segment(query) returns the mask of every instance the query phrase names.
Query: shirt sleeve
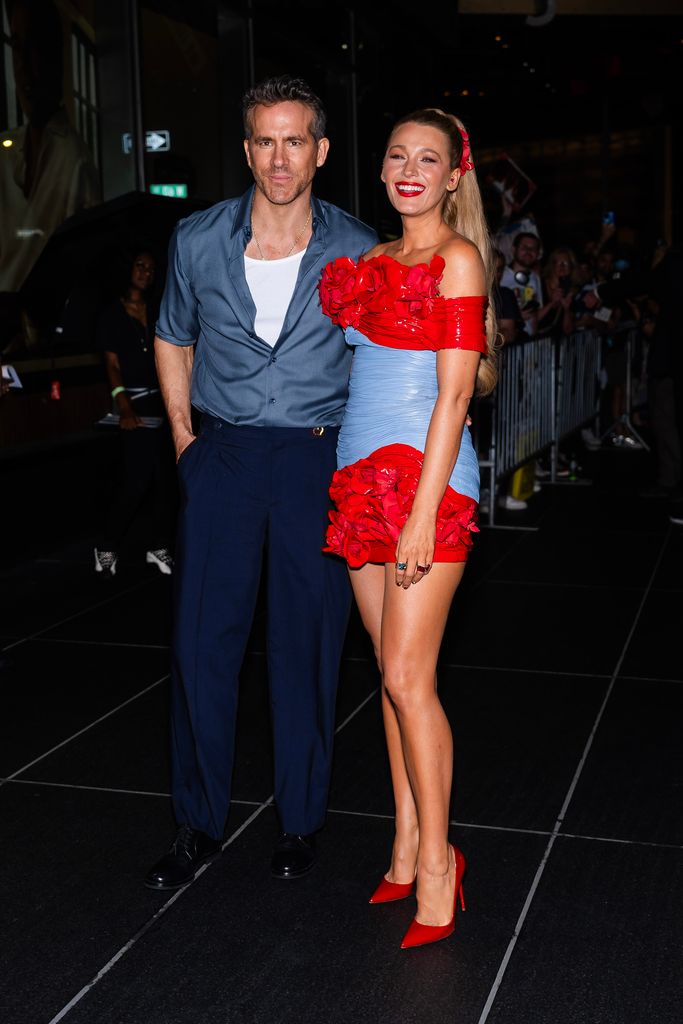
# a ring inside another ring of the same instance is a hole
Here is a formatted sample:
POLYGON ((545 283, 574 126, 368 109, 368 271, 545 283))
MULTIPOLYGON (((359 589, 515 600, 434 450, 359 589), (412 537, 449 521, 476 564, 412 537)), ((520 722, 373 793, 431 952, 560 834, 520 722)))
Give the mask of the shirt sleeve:
POLYGON ((156 327, 156 334, 165 341, 181 346, 193 345, 197 340, 199 333, 197 302, 192 286, 182 264, 181 223, 176 225, 169 244, 168 272, 156 327))

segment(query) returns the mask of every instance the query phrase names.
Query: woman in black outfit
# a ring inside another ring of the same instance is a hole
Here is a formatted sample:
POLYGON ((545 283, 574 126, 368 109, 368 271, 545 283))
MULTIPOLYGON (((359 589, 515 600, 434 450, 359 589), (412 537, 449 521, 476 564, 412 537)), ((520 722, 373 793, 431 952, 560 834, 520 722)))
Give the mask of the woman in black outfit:
POLYGON ((151 252, 142 249, 125 259, 123 285, 118 296, 103 309, 97 324, 97 346, 102 352, 118 423, 121 446, 121 476, 94 552, 96 572, 115 576, 119 550, 130 528, 138 519, 146 550, 146 561, 164 574, 172 573, 172 558, 170 550, 176 499, 173 451, 156 373, 153 342, 157 310, 152 297, 157 262, 151 252))

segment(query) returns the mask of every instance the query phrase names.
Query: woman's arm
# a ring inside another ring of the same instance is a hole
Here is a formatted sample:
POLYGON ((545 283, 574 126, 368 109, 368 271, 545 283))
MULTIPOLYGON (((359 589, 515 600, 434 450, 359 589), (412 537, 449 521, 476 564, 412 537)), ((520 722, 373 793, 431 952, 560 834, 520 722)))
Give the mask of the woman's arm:
MULTIPOLYGON (((477 373, 481 356, 479 352, 459 349, 445 349, 437 353, 438 396, 431 416, 425 447, 423 466, 412 510, 401 533, 397 548, 397 560, 408 563, 403 579, 404 587, 422 576, 415 574, 417 565, 431 565, 434 553, 437 512, 457 459, 470 401, 474 393, 477 373)), ((446 298, 481 295, 486 294, 485 271, 477 249, 469 243, 456 240, 440 251, 447 261, 439 292, 446 298)))
POLYGON ((130 397, 126 391, 121 372, 119 358, 116 352, 104 350, 104 363, 112 395, 115 391, 114 400, 119 412, 119 425, 121 429, 131 430, 142 426, 142 421, 136 413, 130 397))

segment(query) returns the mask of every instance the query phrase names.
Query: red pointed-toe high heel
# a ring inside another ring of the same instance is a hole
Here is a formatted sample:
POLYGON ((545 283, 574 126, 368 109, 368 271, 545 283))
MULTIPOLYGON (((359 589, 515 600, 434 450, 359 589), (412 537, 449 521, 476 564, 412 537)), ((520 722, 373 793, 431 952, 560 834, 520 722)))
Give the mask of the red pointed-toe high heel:
POLYGON ((415 889, 415 881, 408 883, 393 883, 383 878, 368 902, 371 904, 380 904, 404 899, 412 895, 415 889))
POLYGON ((436 942, 448 937, 455 931, 455 918, 457 903, 459 896, 462 912, 466 911, 462 885, 466 864, 464 856, 459 849, 451 845, 454 854, 455 870, 455 887, 452 919, 448 924, 441 926, 431 926, 423 924, 413 919, 402 941, 401 948, 405 949, 436 942))

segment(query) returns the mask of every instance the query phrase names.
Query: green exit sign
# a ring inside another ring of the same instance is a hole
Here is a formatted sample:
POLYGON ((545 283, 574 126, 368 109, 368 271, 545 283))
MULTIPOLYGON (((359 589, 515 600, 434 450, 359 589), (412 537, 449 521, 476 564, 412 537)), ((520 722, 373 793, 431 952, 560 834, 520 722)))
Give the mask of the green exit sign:
POLYGON ((166 183, 162 184, 151 184, 149 187, 150 193, 173 198, 187 198, 188 194, 188 189, 186 184, 179 184, 166 183))

